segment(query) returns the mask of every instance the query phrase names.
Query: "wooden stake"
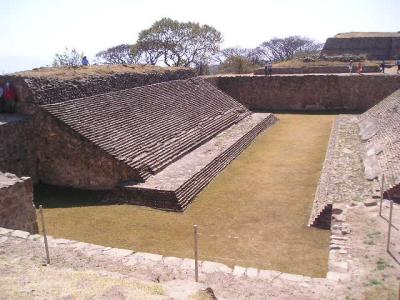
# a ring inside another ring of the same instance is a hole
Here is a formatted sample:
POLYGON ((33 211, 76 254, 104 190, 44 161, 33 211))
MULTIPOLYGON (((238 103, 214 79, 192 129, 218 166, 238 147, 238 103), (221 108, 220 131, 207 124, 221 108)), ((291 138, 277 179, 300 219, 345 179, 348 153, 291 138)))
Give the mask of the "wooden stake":
POLYGON ((380 197, 380 203, 379 216, 382 216, 382 208, 383 198, 384 180, 385 176, 386 175, 382 174, 381 182, 380 197))
POLYGON ((44 239, 45 248, 46 254, 46 263, 49 264, 50 264, 50 259, 48 245, 46 230, 44 217, 42 205, 40 205, 39 208, 39 210, 41 218, 42 228, 44 239))
POLYGON ((387 246, 387 252, 389 252, 390 241, 391 235, 392 219, 393 204, 393 200, 391 200, 390 203, 389 222, 388 220, 388 229, 387 246))
POLYGON ((194 225, 194 248, 195 266, 195 281, 198 282, 198 238, 197 225, 194 225))

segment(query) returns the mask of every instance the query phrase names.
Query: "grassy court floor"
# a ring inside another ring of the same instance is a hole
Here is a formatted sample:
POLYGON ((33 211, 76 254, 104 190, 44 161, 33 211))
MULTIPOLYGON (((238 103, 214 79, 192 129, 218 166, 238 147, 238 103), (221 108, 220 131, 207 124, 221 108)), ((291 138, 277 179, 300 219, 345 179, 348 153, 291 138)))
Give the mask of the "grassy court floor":
POLYGON ((279 122, 262 134, 232 163, 201 192, 190 207, 183 213, 164 212, 153 209, 128 205, 100 205, 92 200, 89 193, 59 189, 38 188, 35 193, 35 202, 49 208, 45 210, 48 234, 59 237, 116 247, 180 257, 193 257, 193 224, 198 224, 200 235, 200 259, 218 261, 232 266, 237 265, 269 269, 320 277, 326 275, 330 232, 312 228, 306 226, 324 157, 334 115, 278 114, 279 122))

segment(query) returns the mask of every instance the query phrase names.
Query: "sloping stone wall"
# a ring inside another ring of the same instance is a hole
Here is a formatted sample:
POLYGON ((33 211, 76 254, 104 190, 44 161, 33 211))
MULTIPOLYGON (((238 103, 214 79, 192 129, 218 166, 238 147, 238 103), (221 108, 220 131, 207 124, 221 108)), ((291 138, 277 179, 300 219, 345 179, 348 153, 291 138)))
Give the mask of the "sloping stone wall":
POLYGON ((250 109, 255 110, 265 110, 269 111, 280 110, 293 110, 304 111, 308 110, 345 111, 365 111, 380 101, 400 87, 400 76, 364 75, 318 75, 258 76, 236 75, 234 76, 211 76, 205 78, 211 83, 215 84, 220 89, 240 102, 250 109))
POLYGON ((13 174, 0 172, 0 227, 27 231, 31 233, 38 233, 38 226, 37 226, 35 209, 33 205, 33 191, 32 182, 29 177, 23 177, 19 178, 13 174))
POLYGON ((41 182, 54 185, 96 190, 103 189, 110 189, 115 187, 122 181, 139 179, 137 172, 123 163, 117 160, 103 150, 94 145, 82 136, 44 111, 42 111, 35 116, 35 134, 36 146, 35 155, 38 161, 38 176, 41 182))

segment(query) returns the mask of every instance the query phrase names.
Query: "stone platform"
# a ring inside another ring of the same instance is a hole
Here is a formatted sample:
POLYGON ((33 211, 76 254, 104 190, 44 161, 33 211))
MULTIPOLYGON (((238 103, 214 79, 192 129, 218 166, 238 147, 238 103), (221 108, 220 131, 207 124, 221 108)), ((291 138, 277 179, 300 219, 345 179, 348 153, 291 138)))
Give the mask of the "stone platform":
POLYGON ((184 210, 195 196, 198 193, 234 159, 265 129, 273 125, 278 120, 274 115, 267 113, 254 113, 219 134, 207 142, 173 163, 155 175, 150 177, 143 183, 125 183, 109 197, 114 200, 143 205, 156 207, 168 210, 184 210))

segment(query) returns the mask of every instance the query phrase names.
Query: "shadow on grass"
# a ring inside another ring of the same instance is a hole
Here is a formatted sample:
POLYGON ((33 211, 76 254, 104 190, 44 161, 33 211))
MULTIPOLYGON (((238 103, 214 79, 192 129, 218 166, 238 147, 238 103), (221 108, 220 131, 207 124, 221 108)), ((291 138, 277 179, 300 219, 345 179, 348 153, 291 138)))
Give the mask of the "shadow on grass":
POLYGON ((264 113, 283 114, 304 115, 330 115, 351 114, 361 114, 366 111, 364 110, 335 110, 331 109, 333 110, 250 110, 254 112, 264 113))
POLYGON ((96 191, 82 190, 70 188, 60 187, 49 185, 43 184, 39 184, 34 186, 34 204, 37 209, 41 204, 45 208, 66 208, 75 207, 92 206, 111 205, 103 201, 106 191, 96 191))

